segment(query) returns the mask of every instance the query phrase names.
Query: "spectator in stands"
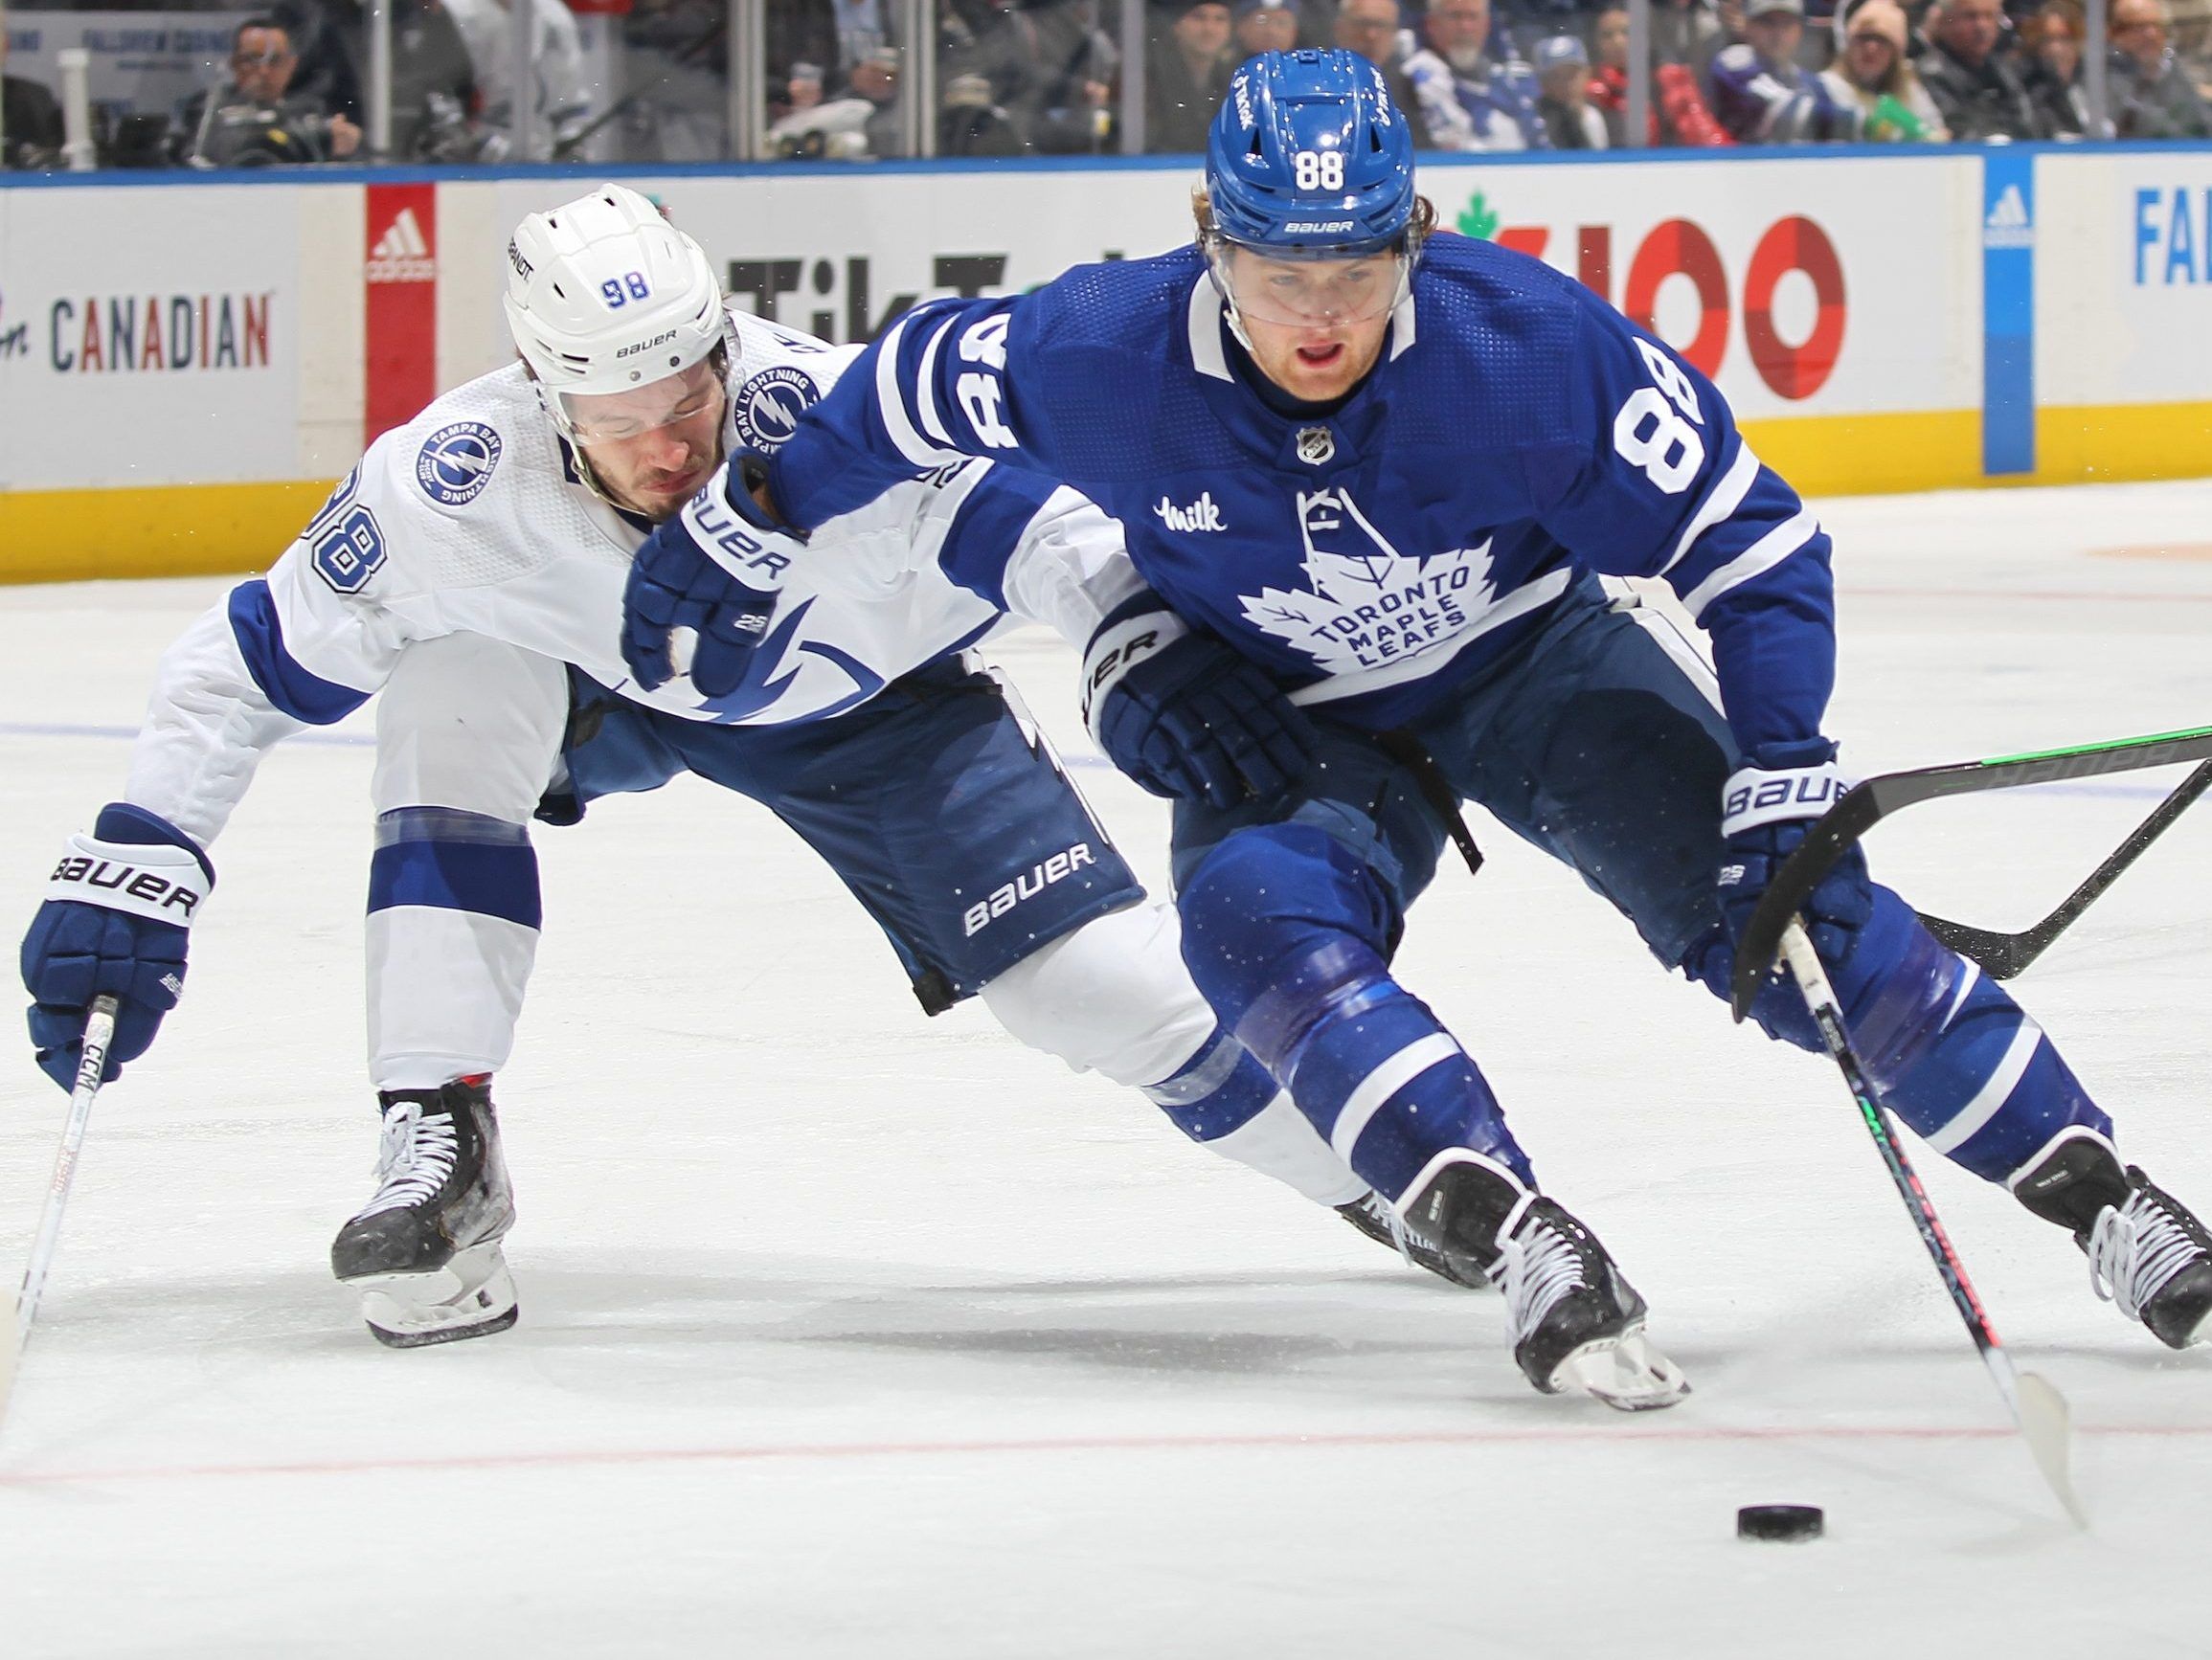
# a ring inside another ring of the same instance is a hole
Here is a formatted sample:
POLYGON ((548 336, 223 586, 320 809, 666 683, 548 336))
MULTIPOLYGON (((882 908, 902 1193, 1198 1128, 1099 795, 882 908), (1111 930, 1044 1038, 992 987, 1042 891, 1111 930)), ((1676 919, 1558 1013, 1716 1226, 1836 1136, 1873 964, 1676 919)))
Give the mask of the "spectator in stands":
POLYGON ((897 157, 906 154, 900 97, 901 54, 896 47, 878 47, 869 50, 853 67, 843 98, 824 98, 822 66, 801 62, 794 65, 786 83, 790 106, 767 130, 769 154, 787 159, 857 159, 869 156, 897 157))
POLYGON ((832 0, 832 13, 838 43, 836 65, 840 79, 848 79, 855 68, 877 52, 893 44, 887 12, 891 0, 832 0))
MULTIPOLYGON (((1381 70, 1394 105, 1410 114, 1419 109, 1417 97, 1399 57, 1400 35, 1398 0, 1343 0, 1333 22, 1333 44, 1369 58, 1381 70)), ((1434 147, 1424 123, 1416 118, 1411 123, 1415 148, 1434 147)))
MULTIPOLYGON (((1589 99, 1606 123, 1609 147, 1621 147, 1627 144, 1628 70, 1630 40, 1630 16, 1624 6, 1607 5, 1594 15, 1591 32, 1595 61, 1590 79, 1589 99)), ((1656 146, 1660 140, 1656 109, 1651 112, 1645 143, 1656 146)))
POLYGON ((2201 91, 2212 97, 2212 0, 2167 0, 2169 43, 2181 66, 2201 91))
MULTIPOLYGON (((438 0, 393 0, 393 73, 391 157, 436 162, 469 162, 485 159, 487 146, 496 152, 499 143, 478 121, 481 102, 467 48, 454 20, 438 0)), ((365 22, 355 27, 349 42, 361 80, 366 80, 365 22)))
POLYGON ((1786 144, 1841 142, 1858 137, 1859 114, 1855 101, 1840 101, 1829 85, 1795 60, 1804 32, 1804 0, 1749 0, 1744 24, 1746 39, 1724 48, 1712 60, 1710 104, 1723 128, 1739 144, 1786 144))
POLYGON ((1153 11, 1168 22, 1164 32, 1155 28, 1148 44, 1145 82, 1146 122, 1143 146, 1148 153, 1201 153, 1206 147, 1208 129, 1225 93, 1234 65, 1229 54, 1233 20, 1227 0, 1170 0, 1153 11))
POLYGON ((1006 156, 1020 154, 1025 144, 1008 112, 991 102, 991 87, 986 78, 973 73, 954 77, 943 86, 938 123, 938 155, 948 157, 1006 156))
POLYGON ((184 110, 184 164, 191 167, 216 168, 318 163, 350 158, 360 146, 361 130, 343 114, 327 111, 313 100, 291 95, 288 89, 297 62, 287 31, 274 16, 262 14, 248 17, 235 29, 227 80, 194 95, 184 110))
POLYGON ((307 99, 333 114, 342 114, 358 125, 366 121, 355 55, 363 28, 358 0, 276 0, 267 12, 285 29, 298 60, 288 88, 290 96, 307 99))
POLYGON ((1263 52, 1292 50, 1298 45, 1300 24, 1298 10, 1287 0, 1235 0, 1235 46, 1231 56, 1238 62, 1263 52))
MULTIPOLYGON (((58 166, 65 136, 62 114, 52 90, 29 78, 0 75, 0 168, 26 170, 51 169, 58 166)), ((7 51, 5 28, 0 28, 0 67, 5 65, 7 51)))
POLYGON ((541 161, 565 158, 566 143, 583 129, 592 101, 577 23, 563 0, 526 0, 532 8, 532 131, 529 154, 518 153, 512 145, 514 90, 512 0, 440 0, 461 33, 468 52, 481 102, 481 120, 487 131, 485 160, 541 161))
POLYGON ((1936 0, 1923 26, 1930 43, 1916 64, 1918 74, 1954 141, 1967 143, 2030 140, 2044 136, 2044 129, 2016 68, 1998 49, 2004 23, 2000 0, 1936 0))
MULTIPOLYGON (((1647 144, 1698 147, 1729 146, 1733 142, 1714 118, 1698 80, 1684 64, 1660 60, 1655 53, 1646 137, 1647 144)), ((1606 122, 1610 146, 1618 148, 1627 143, 1627 119, 1630 22, 1626 8, 1610 4, 1596 14, 1592 34, 1597 61, 1590 82, 1589 99, 1606 122)))
POLYGON ((1081 153, 1105 149, 1112 135, 1111 84, 1118 69, 1118 53, 1097 25, 1093 0, 1047 0, 1032 6, 1014 0, 952 0, 941 19, 940 78, 981 73, 990 85, 993 106, 1004 109, 1020 130, 1027 152, 1081 153))
POLYGON ((1946 142, 1950 136, 1939 112, 1914 72, 1907 55, 1909 23, 1896 0, 1862 0, 1847 15, 1842 48, 1822 78, 1839 105, 1856 105, 1861 114, 1861 136, 1867 142, 1946 142))
POLYGON ((2091 122, 2082 74, 2083 44, 2086 34, 2086 14, 2078 0, 2049 0, 2022 25, 2022 38, 2028 56, 2022 79, 2038 117, 2040 129, 2045 136, 2064 139, 2084 136, 2091 122))
POLYGON ((622 160, 642 162, 712 160, 731 154, 726 128, 729 100, 722 63, 727 34, 727 5, 712 5, 707 0, 636 0, 620 23, 623 95, 615 106, 611 140, 622 160))
POLYGON ((1590 74, 1589 54, 1581 39, 1569 34, 1544 38, 1537 46, 1534 66, 1540 87, 1539 113, 1552 147, 1562 149, 1604 149, 1610 145, 1604 117, 1589 101, 1590 74))
POLYGON ((1701 86, 1708 79, 1713 59, 1723 48, 1739 38, 1740 15, 1731 0, 1729 14, 1725 16, 1707 0, 1654 0, 1651 9, 1651 47, 1655 64, 1680 64, 1688 69, 1701 86))
MULTIPOLYGON (((770 109, 779 113, 790 106, 789 82, 797 65, 809 64, 821 71, 824 99, 843 98, 846 90, 847 75, 841 52, 833 0, 763 0, 766 94, 770 109)), ((718 67, 727 73, 727 10, 718 67)))
POLYGON ((907 154, 902 109, 902 57, 899 48, 879 45, 865 52, 849 72, 848 83, 850 94, 869 105, 863 126, 869 154, 882 157, 898 157, 907 154))
POLYGON ((2169 139, 2212 137, 2212 111, 2168 45, 2168 24, 2163 0, 2112 0, 2110 28, 2113 44, 2110 79, 2115 136, 2122 139, 2169 139))
POLYGON ((1529 67, 1516 60, 1499 61, 1488 54, 1491 19, 1488 0, 1433 0, 1422 26, 1429 45, 1407 60, 1406 73, 1414 93, 1420 122, 1436 148, 1458 151, 1497 151, 1549 147, 1549 140, 1536 108, 1541 94, 1529 67))

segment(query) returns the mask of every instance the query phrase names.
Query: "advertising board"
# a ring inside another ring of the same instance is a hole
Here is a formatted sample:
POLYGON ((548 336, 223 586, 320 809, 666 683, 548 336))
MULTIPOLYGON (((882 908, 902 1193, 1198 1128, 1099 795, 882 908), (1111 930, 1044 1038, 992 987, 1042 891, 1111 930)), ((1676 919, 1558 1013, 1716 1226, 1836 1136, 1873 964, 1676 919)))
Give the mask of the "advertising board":
MULTIPOLYGON (((1759 453, 1808 494, 2212 474, 2212 145, 2174 145, 1495 162, 1431 157, 1419 176, 1445 227, 1529 254, 1586 282, 1716 377, 1759 453)), ((361 172, 0 185, 0 576, 247 567, 266 560, 370 440, 441 391, 511 359, 500 306, 508 233, 522 213, 568 200, 592 182, 579 174, 361 172)), ((1190 165, 1163 162, 1086 168, 762 167, 631 176, 703 243, 737 303, 839 343, 865 340, 929 296, 1017 292, 1081 261, 1148 257, 1188 239, 1190 165)))

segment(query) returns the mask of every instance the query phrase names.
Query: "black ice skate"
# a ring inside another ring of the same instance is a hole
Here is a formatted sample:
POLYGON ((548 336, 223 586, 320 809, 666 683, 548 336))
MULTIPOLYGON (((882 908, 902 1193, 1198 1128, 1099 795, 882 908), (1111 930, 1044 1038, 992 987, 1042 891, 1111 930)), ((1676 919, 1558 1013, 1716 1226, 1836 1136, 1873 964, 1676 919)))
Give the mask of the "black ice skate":
POLYGON ((2092 1290, 2131 1319, 2138 1319, 2166 1345, 2177 1350, 2212 1340, 2212 1235, 2187 1208, 2152 1183, 2138 1167, 2123 1167, 2112 1146, 2095 1132, 2076 1128, 2064 1133, 2010 1183, 2015 1194, 2033 1214, 2068 1228, 2089 1260, 2092 1290))
POLYGON ((1387 1200, 1372 1190, 1360 1199, 1335 1207, 1359 1232, 1399 1253, 1407 1262, 1459 1287, 1479 1290, 1490 1290, 1490 1281, 1478 1270, 1457 1268, 1446 1255, 1403 1222, 1387 1200))
POLYGON ((363 1292, 363 1314, 373 1335, 388 1346, 414 1347, 490 1335, 516 1324, 517 1297, 499 1243, 513 1223, 513 1204, 487 1088, 458 1080, 439 1089, 381 1092, 383 1126, 375 1193, 369 1204, 344 1224, 330 1249, 334 1276, 363 1292))
POLYGON ((1474 1157, 1445 1166, 1409 1209, 1409 1217, 1459 1268, 1482 1271, 1505 1297, 1516 1361, 1533 1385, 1547 1394, 1578 1389, 1619 1410, 1670 1407, 1690 1392, 1682 1374, 1650 1341, 1644 1332, 1646 1306, 1590 1230, 1557 1203, 1529 1190, 1499 1165, 1474 1157))

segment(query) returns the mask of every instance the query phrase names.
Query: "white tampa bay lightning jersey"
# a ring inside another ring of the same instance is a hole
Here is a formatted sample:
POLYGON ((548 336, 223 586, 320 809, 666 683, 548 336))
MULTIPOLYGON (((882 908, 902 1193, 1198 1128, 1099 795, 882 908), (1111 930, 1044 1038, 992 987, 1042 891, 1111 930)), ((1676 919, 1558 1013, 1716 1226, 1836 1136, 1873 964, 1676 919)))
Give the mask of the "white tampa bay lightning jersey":
MULTIPOLYGON (((710 722, 779 725, 823 719, 855 707, 902 675, 979 640, 1010 612, 1048 622, 1078 643, 1135 586, 1117 525, 1080 495, 1038 477, 986 464, 945 467, 904 482, 819 528, 790 573, 746 684, 723 699, 705 699, 682 677, 648 693, 632 681, 619 650, 622 594, 630 563, 649 527, 597 498, 584 483, 519 363, 455 389, 376 441, 266 576, 238 585, 168 650, 134 757, 126 797, 207 842, 222 828, 267 747, 305 725, 342 720, 382 686, 410 643, 457 633, 487 637, 573 665, 620 695, 682 717, 710 722)), ((725 444, 771 451, 854 355, 739 311, 725 325, 730 362, 725 444)))

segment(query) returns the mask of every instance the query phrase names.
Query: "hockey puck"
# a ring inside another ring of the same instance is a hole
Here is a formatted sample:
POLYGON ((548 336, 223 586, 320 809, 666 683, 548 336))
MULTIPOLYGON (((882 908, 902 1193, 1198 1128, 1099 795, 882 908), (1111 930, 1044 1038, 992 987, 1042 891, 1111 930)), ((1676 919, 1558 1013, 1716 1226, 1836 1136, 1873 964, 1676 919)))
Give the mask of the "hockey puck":
POLYGON ((1737 1532, 1740 1538, 1769 1541, 1800 1542, 1821 1537, 1824 1526, 1823 1513, 1818 1507, 1793 1505, 1756 1505, 1740 1508, 1737 1514, 1737 1532))

